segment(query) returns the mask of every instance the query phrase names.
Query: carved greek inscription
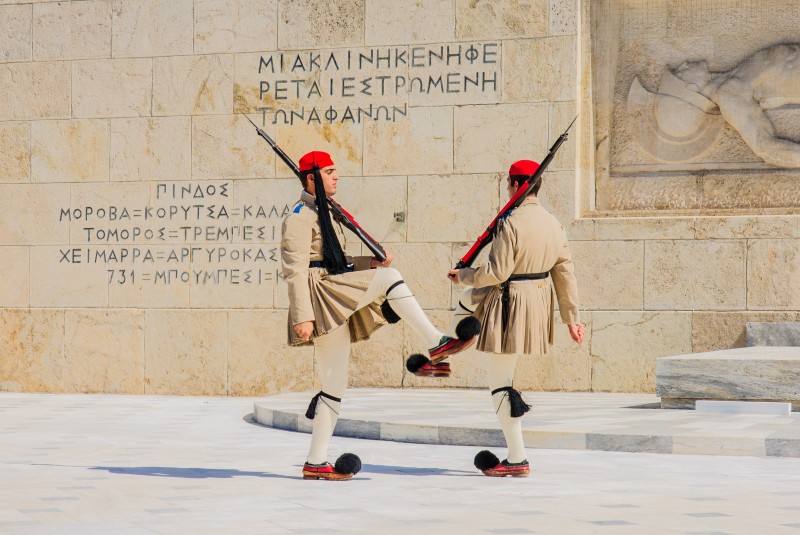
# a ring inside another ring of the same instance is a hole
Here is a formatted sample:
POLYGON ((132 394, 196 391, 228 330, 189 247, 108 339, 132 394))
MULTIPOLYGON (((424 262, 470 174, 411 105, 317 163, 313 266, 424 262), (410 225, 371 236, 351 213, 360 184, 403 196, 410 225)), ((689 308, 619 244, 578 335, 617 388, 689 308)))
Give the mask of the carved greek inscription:
POLYGON ((363 123, 369 121, 398 121, 408 115, 409 98, 419 95, 441 104, 458 104, 500 101, 500 42, 481 43, 454 43, 320 51, 282 52, 260 55, 257 66, 259 106, 255 108, 263 113, 264 123, 292 125, 305 124, 363 123))
POLYGON ((230 182, 199 183, 157 183, 152 186, 152 205, 126 205, 122 204, 67 206, 59 208, 58 221, 70 225, 72 234, 81 244, 59 247, 58 264, 82 265, 102 264, 107 266, 107 285, 156 285, 233 286, 271 284, 280 279, 279 256, 280 224, 290 212, 291 205, 285 201, 263 202, 233 202, 230 182))

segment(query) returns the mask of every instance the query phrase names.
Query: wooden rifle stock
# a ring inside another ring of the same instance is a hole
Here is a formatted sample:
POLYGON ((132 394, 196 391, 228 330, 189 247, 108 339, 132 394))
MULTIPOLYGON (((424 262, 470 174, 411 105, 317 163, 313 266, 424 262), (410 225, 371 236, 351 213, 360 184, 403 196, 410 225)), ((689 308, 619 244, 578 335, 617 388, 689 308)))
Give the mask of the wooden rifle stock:
POLYGON ((534 174, 521 186, 508 202, 500 211, 491 222, 487 228, 478 238, 469 250, 456 264, 455 269, 460 269, 466 267, 470 267, 484 247, 488 245, 494 237, 494 233, 498 222, 508 216, 512 210, 519 206, 540 180, 541 176, 551 162, 560 146, 567 139, 569 130, 577 118, 576 117, 554 143, 534 174))
MULTIPOLYGON (((327 199, 329 208, 335 219, 356 235, 368 248, 371 251, 375 258, 382 262, 386 260, 386 254, 384 248, 361 227, 352 216, 339 204, 329 197, 327 199)), ((245 116, 257 130, 258 135, 264 139, 287 166, 291 169, 294 174, 300 178, 300 171, 297 165, 271 138, 246 115, 245 116)))

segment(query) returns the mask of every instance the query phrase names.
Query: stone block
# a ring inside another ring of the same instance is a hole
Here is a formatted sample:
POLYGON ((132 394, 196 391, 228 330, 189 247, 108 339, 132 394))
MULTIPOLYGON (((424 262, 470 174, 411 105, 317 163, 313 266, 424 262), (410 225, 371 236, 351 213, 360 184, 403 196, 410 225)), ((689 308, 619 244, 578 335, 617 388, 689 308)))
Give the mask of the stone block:
MULTIPOLYGON (((583 344, 579 345, 574 342, 569 335, 567 328, 557 316, 556 320, 554 345, 544 355, 520 355, 517 365, 515 387, 522 390, 567 391, 588 391, 592 389, 592 376, 591 337, 587 336, 583 344)), ((581 321, 586 327, 587 334, 592 332, 592 313, 581 313, 581 321)))
POLYGON ((644 253, 645 246, 643 241, 573 241, 570 245, 577 277, 581 308, 585 309, 620 310, 637 310, 643 308, 644 253))
POLYGON ((513 104, 488 106, 461 106, 454 109, 454 171, 460 173, 500 172, 505 176, 511 163, 522 158, 541 160, 548 152, 548 130, 542 126, 548 124, 548 110, 547 105, 513 104))
POLYGON ((228 395, 245 396, 256 396, 273 395, 285 392, 312 390, 314 385, 313 347, 290 348, 287 344, 287 319, 284 311, 238 310, 228 312, 228 395))
POLYGON ((381 422, 380 433, 381 440, 386 440, 400 442, 409 442, 417 444, 439 444, 438 426, 426 426, 422 425, 381 422))
POLYGON ((112 21, 113 36, 112 41, 112 52, 114 57, 138 57, 180 55, 191 54, 193 50, 193 0, 113 0, 112 21))
POLYGON ((365 28, 365 0, 340 0, 336 2, 325 0, 300 0, 292 2, 280 2, 278 6, 278 49, 307 49, 319 47, 327 48, 364 45, 365 28))
POLYGON ((424 243, 412 243, 404 244, 399 243, 391 245, 394 255, 394 261, 392 265, 400 271, 406 283, 415 295, 422 308, 444 309, 449 307, 451 295, 451 284, 446 278, 446 274, 451 268, 449 255, 450 247, 444 244, 424 243))
POLYGON ((366 176, 422 174, 445 174, 453 171, 453 109, 449 107, 434 107, 430 108, 408 108, 408 116, 396 122, 374 122, 365 126, 364 140, 363 171, 366 176))
MULTIPOLYGON (((579 143, 578 128, 578 114, 576 100, 566 102, 554 102, 549 105, 549 137, 546 147, 540 152, 535 148, 536 155, 531 158, 537 161, 543 160, 549 149, 575 119, 575 123, 570 128, 567 139, 560 147, 556 155, 548 168, 549 171, 569 170, 574 172, 577 167, 577 148, 579 143)), ((534 154, 529 147, 526 152, 530 154, 534 154)))
POLYGON ((80 2, 65 2, 34 4, 33 9, 33 59, 38 60, 47 60, 99 58, 111 58, 112 25, 111 3, 101 0, 91 0, 80 2))
POLYGON ((661 397, 662 407, 669 408, 693 407, 695 400, 785 401, 792 403, 794 410, 800 409, 800 349, 791 347, 749 347, 726 350, 658 358, 656 368, 657 380, 656 395, 661 397))
POLYGON ((408 212, 407 216, 408 238, 409 242, 437 242, 474 241, 485 229, 500 209, 500 200, 497 195, 500 180, 497 174, 432 176, 411 176, 408 181, 408 212))
POLYGON ((143 394, 144 388, 144 311, 135 309, 114 311, 108 310, 67 309, 65 313, 65 332, 63 392, 130 394, 143 394))
POLYGON ((744 308, 749 301, 745 293, 752 292, 745 278, 746 258, 746 245, 743 241, 708 240, 682 241, 655 240, 646 242, 645 250, 644 303, 646 309, 676 310, 730 310, 744 308), (714 272, 712 277, 703 266, 713 266, 714 272))
POLYGON ((1 309, 0 314, 0 338, 3 349, 0 353, 0 391, 23 392, 61 392, 64 369, 63 349, 64 345, 64 312, 60 310, 26 309, 1 309))
POLYGON ((503 88, 504 102, 570 101, 575 99, 577 94, 576 44, 574 36, 558 36, 538 39, 523 39, 504 42, 503 53, 503 88))
POLYGON ((230 114, 233 110, 233 93, 234 59, 232 55, 208 55, 206 56, 177 56, 161 58, 154 58, 153 83, 153 115, 179 115, 230 114))
POLYGON ((277 49, 277 0, 197 0, 194 5, 194 52, 201 54, 272 50, 277 49))
POLYGON ((455 12, 451 3, 437 0, 427 0, 411 3, 388 0, 366 0, 365 11, 365 44, 370 45, 403 44, 453 41, 455 34, 455 12))
MULTIPOLYGON (((86 60, 72 62, 72 115, 77 118, 149 116, 151 112, 152 92, 152 58, 140 59, 86 60)), ((69 88, 68 81, 65 88, 69 88)))
POLYGON ((456 0, 456 35, 459 40, 503 37, 505 39, 539 37, 545 37, 548 32, 548 0, 515 0, 500 2, 477 2, 470 0, 456 0))
POLYGON ((0 62, 31 61, 32 28, 32 13, 29 5, 9 5, 0 7, 0 62))
MULTIPOLYGON (((225 115, 221 116, 195 116, 192 121, 192 179, 199 179, 274 177, 275 169, 275 156, 268 144, 257 135, 253 127, 247 120, 236 115, 225 115)), ((269 127, 262 127, 274 140, 274 131, 269 127)))
POLYGON ((5 217, 0 220, 0 244, 19 245, 17 244, 35 245, 68 243, 68 226, 59 221, 59 212, 69 198, 70 186, 66 184, 38 184, 32 185, 10 184, 0 184, 0 213, 15 215, 11 217, 5 217))
POLYGON ((796 216, 747 216, 731 217, 716 216, 712 217, 697 217, 694 222, 696 239, 759 239, 798 238, 798 223, 800 219, 796 216))
MULTIPOLYGON (((538 195, 541 205, 557 218, 564 228, 569 240, 588 240, 594 237, 594 221, 578 219, 578 214, 576 194, 576 177, 574 171, 552 171, 544 174, 542 178, 542 186, 538 195)), ((501 201, 508 202, 508 192, 506 188, 507 179, 501 174, 501 201)))
POLYGON ((142 181, 187 180, 191 178, 192 138, 190 117, 164 117, 162 118, 135 118, 115 119, 111 121, 110 160, 110 177, 112 181, 142 181))
POLYGON ((746 327, 746 341, 748 347, 757 346, 800 346, 800 322, 747 322, 746 327))
MULTIPOLYGON (((361 125, 336 123, 319 126, 303 124, 285 125, 278 123, 275 127, 276 141, 284 152, 297 164, 302 155, 312 150, 321 150, 329 153, 336 164, 337 171, 340 177, 350 182, 350 177, 363 177, 362 167, 364 134, 361 125)), ((295 178, 295 174, 279 159, 276 163, 276 177, 295 178)), ((342 194, 354 189, 354 184, 347 184, 342 189, 342 194)), ((265 142, 263 148, 271 150, 265 142)))
POLYGON ((577 13, 579 9, 580 3, 572 0, 549 0, 548 31, 549 35, 573 35, 577 33, 577 13))
POLYGON ((146 310, 145 315, 145 395, 224 395, 228 393, 227 374, 227 342, 228 336, 227 313, 219 311, 146 310))
POLYGON ((747 308, 754 310, 795 310, 800 309, 800 253, 798 249, 800 241, 796 239, 774 240, 751 240, 747 252, 747 308))
MULTIPOLYGON (((405 177, 356 178, 344 177, 336 197, 337 201, 350 213, 355 217, 361 227, 372 237, 391 250, 394 242, 406 242, 407 229, 412 221, 408 203, 408 182, 405 177)), ((359 241, 355 235, 346 230, 347 243, 359 241)))
POLYGON ((650 240, 670 239, 675 240, 690 240, 695 238, 694 220, 690 218, 631 217, 615 217, 613 218, 599 218, 594 220, 595 226, 595 239, 602 240, 623 240, 627 239, 650 240))
POLYGON ((70 117, 70 64, 63 62, 37 62, 33 63, 18 63, 0 64, 0 120, 58 119, 70 117))
MULTIPOLYGON (((70 247, 58 246, 37 246, 30 249, 30 304, 34 307, 106 307, 109 303, 107 266, 103 263, 95 263, 87 264, 64 260, 64 251, 70 247)), ((68 253, 67 258, 72 259, 72 255, 68 253)))
POLYGON ((89 182, 109 180, 109 124, 107 120, 85 120, 78 119, 62 121, 36 121, 31 124, 31 177, 33 182, 89 182))
POLYGON ((656 384, 656 357, 691 352, 691 313, 675 312, 593 312, 591 329, 592 391, 631 392, 652 392, 656 384))
POLYGON ((0 307, 27 307, 30 303, 30 272, 29 247, 17 246, 1 246, 0 251, 0 273, 4 274, 3 280, 0 284, 0 307))
POLYGON ((742 347, 746 347, 746 326, 748 322, 771 322, 800 321, 800 312, 793 311, 781 312, 696 312, 692 313, 692 352, 705 352, 742 347))
POLYGON ((28 182, 30 178, 30 153, 31 149, 30 128, 28 123, 7 122, 0 124, 0 146, 4 148, 0 153, 0 183, 19 183, 28 182))

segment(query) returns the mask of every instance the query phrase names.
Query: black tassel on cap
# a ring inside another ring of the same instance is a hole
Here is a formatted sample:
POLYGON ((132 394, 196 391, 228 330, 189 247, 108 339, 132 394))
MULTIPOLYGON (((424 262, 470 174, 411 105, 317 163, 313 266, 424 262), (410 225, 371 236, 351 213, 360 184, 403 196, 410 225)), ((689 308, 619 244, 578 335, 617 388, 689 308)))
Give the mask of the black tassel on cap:
POLYGON ((335 233, 328 208, 327 197, 324 188, 319 166, 314 164, 313 168, 316 203, 321 232, 323 251, 323 265, 329 274, 335 275, 347 272, 347 261, 341 246, 335 233))
POLYGON ((334 470, 340 474, 356 474, 361 470, 362 466, 360 458, 356 455, 352 453, 343 453, 336 461, 334 465, 334 470))
POLYGON ((474 466, 479 470, 484 471, 496 467, 500 462, 499 458, 494 454, 487 450, 483 450, 476 455, 474 459, 474 466))
POLYGON ((518 418, 522 416, 530 410, 531 406, 524 401, 520 392, 509 386, 495 389, 490 393, 493 395, 501 392, 505 392, 507 393, 510 409, 510 416, 514 418, 518 418))
POLYGON ((336 402, 341 402, 341 398, 334 397, 322 391, 321 391, 312 397, 312 398, 305 414, 306 418, 310 420, 313 420, 316 414, 316 408, 320 397, 324 397, 328 399, 332 400, 336 402))

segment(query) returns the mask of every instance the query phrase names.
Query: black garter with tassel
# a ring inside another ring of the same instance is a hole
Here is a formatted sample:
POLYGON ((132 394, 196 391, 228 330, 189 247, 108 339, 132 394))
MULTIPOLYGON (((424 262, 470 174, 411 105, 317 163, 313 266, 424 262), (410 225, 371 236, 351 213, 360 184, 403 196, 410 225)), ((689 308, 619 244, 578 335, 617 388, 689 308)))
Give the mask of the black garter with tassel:
POLYGON ((313 168, 314 178, 316 203, 321 232, 323 251, 323 265, 330 275, 335 275, 343 273, 348 271, 347 261, 341 246, 335 233, 328 208, 327 199, 319 167, 315 164, 313 168))
POLYGON ((306 411, 305 415, 308 420, 313 420, 316 414, 316 408, 320 397, 326 398, 336 402, 341 402, 341 398, 334 397, 322 391, 313 396, 306 411))
POLYGON ((523 399, 520 392, 509 386, 506 387, 503 387, 492 390, 491 395, 502 392, 506 392, 507 393, 510 409, 510 416, 514 418, 518 418, 522 416, 531 409, 531 405, 527 404, 523 399))

